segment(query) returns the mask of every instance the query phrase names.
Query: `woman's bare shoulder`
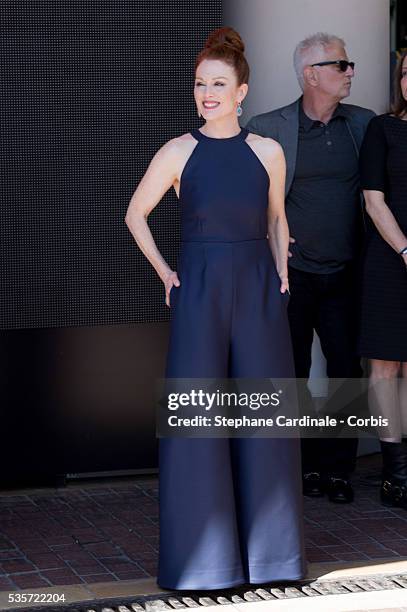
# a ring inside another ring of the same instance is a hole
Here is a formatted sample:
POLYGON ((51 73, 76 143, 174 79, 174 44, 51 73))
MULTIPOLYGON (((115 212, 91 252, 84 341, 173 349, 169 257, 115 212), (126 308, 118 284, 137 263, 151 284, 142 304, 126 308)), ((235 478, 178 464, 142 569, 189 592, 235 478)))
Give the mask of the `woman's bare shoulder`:
POLYGON ((247 137, 247 142, 251 144, 262 148, 270 153, 279 153, 282 149, 281 145, 275 140, 271 138, 261 136, 253 133, 249 133, 247 137))
POLYGON ((269 158, 279 157, 283 154, 283 150, 280 144, 275 140, 271 138, 261 136, 253 133, 249 133, 247 137, 247 143, 255 149, 262 153, 269 158))
POLYGON ((162 156, 175 158, 184 156, 191 152, 197 142, 190 133, 185 133, 168 141, 163 145, 159 151, 162 156))
POLYGON ((191 153, 197 141, 189 134, 184 134, 168 141, 157 151, 152 161, 152 165, 160 167, 164 164, 169 167, 173 167, 175 171, 186 162, 185 161, 191 153))

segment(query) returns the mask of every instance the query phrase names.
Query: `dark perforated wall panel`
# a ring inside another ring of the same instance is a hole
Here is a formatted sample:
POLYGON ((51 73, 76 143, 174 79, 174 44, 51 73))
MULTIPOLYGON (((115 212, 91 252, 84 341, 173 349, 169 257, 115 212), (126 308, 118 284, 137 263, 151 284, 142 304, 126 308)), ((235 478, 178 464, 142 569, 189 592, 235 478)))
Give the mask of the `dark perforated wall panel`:
MULTIPOLYGON (((0 37, 1 151, 0 166, 2 219, 0 224, 1 308, 0 328, 7 329, 164 321, 168 317, 161 284, 150 266, 139 252, 124 222, 124 215, 133 191, 155 151, 167 140, 199 125, 193 100, 193 61, 209 31, 221 24, 221 0, 130 0, 46 0, 28 2, 3 0, 1 4, 0 37)), ((151 226, 159 248, 171 266, 175 264, 178 241, 178 209, 175 193, 167 195, 151 216, 151 226)))

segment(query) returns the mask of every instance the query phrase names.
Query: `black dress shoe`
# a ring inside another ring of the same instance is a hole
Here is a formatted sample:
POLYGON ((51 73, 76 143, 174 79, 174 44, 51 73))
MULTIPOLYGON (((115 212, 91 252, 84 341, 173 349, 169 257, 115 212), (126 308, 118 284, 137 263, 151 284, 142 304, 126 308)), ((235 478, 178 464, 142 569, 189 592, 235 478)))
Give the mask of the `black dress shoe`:
POLYGON ((324 495, 324 490, 322 480, 319 472, 309 472, 303 474, 303 495, 311 497, 320 497, 324 495))
POLYGON ((327 478, 326 489, 327 494, 330 501, 336 503, 351 503, 354 499, 354 492, 351 484, 348 479, 343 478, 333 477, 332 476, 327 478))

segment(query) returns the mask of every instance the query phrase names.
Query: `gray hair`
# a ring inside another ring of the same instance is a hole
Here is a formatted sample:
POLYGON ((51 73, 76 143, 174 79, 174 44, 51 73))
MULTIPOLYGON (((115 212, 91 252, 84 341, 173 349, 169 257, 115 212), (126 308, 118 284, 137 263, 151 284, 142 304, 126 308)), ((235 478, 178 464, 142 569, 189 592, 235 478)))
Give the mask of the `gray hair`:
POLYGON ((326 47, 333 45, 345 46, 345 41, 337 36, 321 32, 312 35, 299 42, 294 51, 294 67, 301 90, 304 86, 304 82, 303 73, 305 66, 312 62, 323 61, 326 47))

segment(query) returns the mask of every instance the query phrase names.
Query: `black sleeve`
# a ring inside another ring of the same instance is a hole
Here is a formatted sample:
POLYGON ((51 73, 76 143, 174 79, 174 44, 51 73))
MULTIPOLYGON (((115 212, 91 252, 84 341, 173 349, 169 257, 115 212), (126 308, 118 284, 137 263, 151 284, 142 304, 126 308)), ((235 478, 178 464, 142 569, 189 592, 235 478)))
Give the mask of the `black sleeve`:
POLYGON ((248 131, 255 134, 260 135, 261 135, 261 131, 258 125, 257 116, 253 116, 245 126, 248 131))
POLYGON ((368 125, 360 151, 360 178, 361 188, 365 190, 374 190, 386 192, 387 176, 387 169, 386 165, 387 159, 387 140, 384 128, 384 118, 382 116, 373 118, 368 125))
POLYGON ((254 116, 249 121, 245 126, 248 131, 252 133, 279 141, 278 124, 273 116, 273 113, 266 113, 266 114, 254 116))

